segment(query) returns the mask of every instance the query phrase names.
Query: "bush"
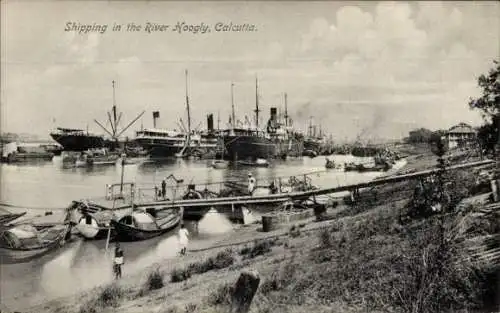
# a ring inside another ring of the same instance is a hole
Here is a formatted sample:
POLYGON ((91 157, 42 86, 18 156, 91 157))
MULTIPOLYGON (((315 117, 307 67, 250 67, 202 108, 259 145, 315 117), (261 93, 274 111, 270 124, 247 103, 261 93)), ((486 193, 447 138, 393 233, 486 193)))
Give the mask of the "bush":
POLYGON ((159 289, 164 287, 163 275, 162 274, 158 268, 149 273, 146 283, 145 288, 148 291, 159 289))
POLYGON ((190 278, 191 276, 191 272, 187 269, 183 269, 175 268, 171 273, 171 282, 174 283, 184 281, 190 278))
POLYGON ((119 302, 122 298, 124 294, 122 288, 115 284, 111 284, 103 288, 100 292, 96 298, 91 299, 81 306, 79 312, 82 313, 96 313, 100 311, 104 308, 112 306, 115 307, 119 305, 119 302))

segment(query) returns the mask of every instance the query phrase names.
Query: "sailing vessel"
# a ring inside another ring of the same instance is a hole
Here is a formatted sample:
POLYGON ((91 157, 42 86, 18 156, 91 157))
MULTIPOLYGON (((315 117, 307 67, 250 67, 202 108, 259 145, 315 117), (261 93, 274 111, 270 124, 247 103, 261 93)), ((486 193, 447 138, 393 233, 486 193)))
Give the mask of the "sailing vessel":
POLYGON ((104 136, 90 133, 81 129, 64 128, 59 127, 54 131, 50 133, 51 137, 62 146, 64 151, 85 151, 95 149, 107 148, 113 150, 119 147, 119 137, 144 114, 144 111, 135 118, 125 127, 118 132, 118 128, 122 114, 121 112, 117 117, 117 108, 115 98, 115 81, 112 81, 113 95, 113 104, 111 112, 107 112, 109 122, 111 126, 111 131, 106 128, 99 121, 93 120, 109 135, 109 139, 105 138, 104 136))
POLYGON ((153 112, 154 124, 155 127, 151 129, 144 129, 136 132, 135 142, 149 152, 150 156, 156 158, 161 158, 177 156, 177 157, 194 156, 201 156, 216 150, 217 144, 217 135, 213 126, 213 113, 207 116, 207 131, 192 130, 191 125, 191 116, 190 107, 187 84, 187 70, 186 73, 186 107, 188 120, 186 129, 182 123, 182 119, 180 124, 182 131, 162 129, 156 128, 156 122, 155 118, 159 116, 159 112, 153 112))
POLYGON ((287 97, 285 93, 285 124, 281 123, 279 120, 276 107, 271 107, 270 112, 270 117, 265 129, 259 129, 259 105, 258 82, 256 78, 256 97, 255 122, 255 127, 251 127, 246 128, 240 127, 236 127, 234 108, 233 83, 231 87, 232 111, 231 128, 223 131, 222 135, 225 143, 225 158, 231 160, 249 160, 276 158, 285 158, 289 155, 300 156, 303 149, 302 135, 294 131, 290 124, 287 112, 287 97))

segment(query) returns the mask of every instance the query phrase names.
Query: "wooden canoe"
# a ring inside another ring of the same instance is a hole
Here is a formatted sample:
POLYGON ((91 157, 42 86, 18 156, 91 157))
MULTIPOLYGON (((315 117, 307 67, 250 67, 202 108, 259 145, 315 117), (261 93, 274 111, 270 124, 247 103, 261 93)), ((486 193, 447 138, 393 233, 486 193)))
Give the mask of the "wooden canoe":
POLYGON ((117 221, 112 219, 111 224, 116 232, 117 239, 124 241, 135 241, 148 239, 159 236, 172 230, 178 226, 182 219, 182 209, 177 209, 173 209, 158 211, 152 210, 140 211, 136 211, 123 217, 117 221))
POLYGON ((70 234, 71 228, 71 224, 57 225, 41 230, 37 229, 31 225, 27 224, 22 224, 11 227, 2 231, 0 238, 0 263, 6 264, 11 263, 24 263, 43 256, 55 250, 63 245, 70 234), (24 236, 21 234, 29 234, 24 236))

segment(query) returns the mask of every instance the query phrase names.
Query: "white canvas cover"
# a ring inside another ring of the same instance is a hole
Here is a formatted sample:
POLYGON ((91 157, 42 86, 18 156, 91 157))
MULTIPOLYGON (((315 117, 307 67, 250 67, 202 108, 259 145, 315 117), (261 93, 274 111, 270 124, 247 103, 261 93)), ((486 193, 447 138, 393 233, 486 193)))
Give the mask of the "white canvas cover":
POLYGON ((35 228, 33 226, 29 225, 20 225, 20 226, 7 230, 16 237, 20 239, 24 239, 37 237, 37 232, 35 228))

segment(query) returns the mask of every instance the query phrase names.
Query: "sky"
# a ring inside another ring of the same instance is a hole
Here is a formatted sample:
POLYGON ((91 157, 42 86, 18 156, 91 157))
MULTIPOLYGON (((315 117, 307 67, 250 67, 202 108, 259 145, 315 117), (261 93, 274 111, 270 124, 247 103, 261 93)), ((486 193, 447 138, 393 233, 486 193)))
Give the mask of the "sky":
POLYGON ((116 81, 116 105, 123 114, 121 128, 143 111, 147 113, 123 134, 132 137, 136 129, 153 126, 152 111, 161 111, 157 127, 176 129, 179 118, 186 120, 184 72, 188 70, 188 90, 194 126, 206 127, 206 114, 213 113, 221 118, 221 127, 225 127, 231 110, 231 83, 234 83, 235 114, 241 119, 252 116, 255 105, 255 77, 259 82, 259 102, 263 118, 267 119, 271 105, 284 108, 283 93, 288 94, 288 111, 296 127, 305 128, 311 117, 336 139, 353 139, 360 135, 372 138, 400 138, 413 128, 423 127, 434 129, 447 128, 459 122, 480 125, 480 114, 468 108, 468 98, 478 96, 477 77, 488 71, 499 57, 500 7, 498 2, 299 2, 257 2, 87 1, 1 1, 1 131, 31 133, 45 138, 54 127, 86 128, 97 133, 104 133, 93 119, 104 124, 113 102, 112 80, 116 81), (108 24, 105 33, 65 31, 67 22, 82 24, 108 24), (145 26, 147 22, 170 25, 170 29, 162 32, 127 31, 127 23, 145 26), (217 23, 254 25, 254 31, 236 32, 221 32, 214 29, 217 23), (209 25, 211 31, 204 33, 176 32, 171 30, 179 22, 188 25, 209 25), (122 25, 121 31, 112 31, 113 25, 122 25))

